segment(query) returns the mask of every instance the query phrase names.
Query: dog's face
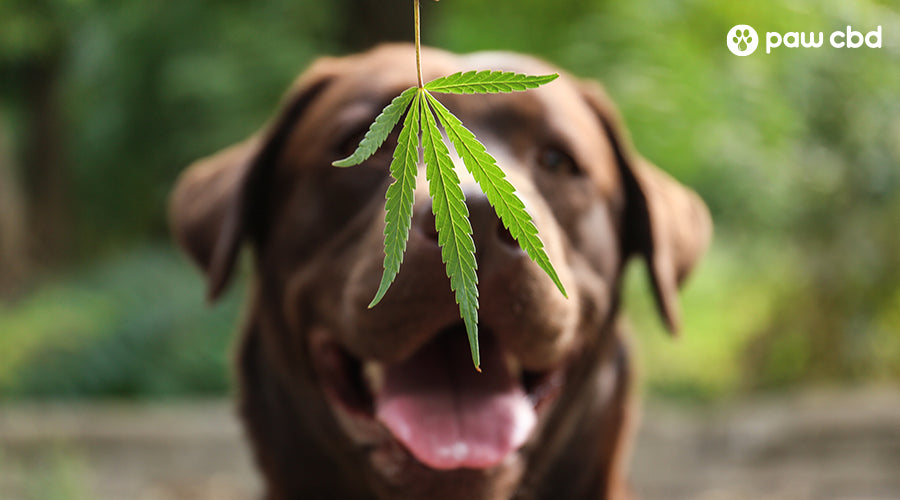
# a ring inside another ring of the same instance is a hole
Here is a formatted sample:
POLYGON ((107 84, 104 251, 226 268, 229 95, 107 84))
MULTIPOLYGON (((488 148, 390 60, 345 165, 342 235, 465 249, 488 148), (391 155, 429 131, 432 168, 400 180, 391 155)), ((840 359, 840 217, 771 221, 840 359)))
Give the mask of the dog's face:
MULTIPOLYGON (((385 46, 358 56, 320 60, 299 79, 275 122, 264 132, 192 167, 180 182, 172 203, 173 226, 181 243, 208 274, 212 298, 224 289, 242 240, 253 244, 258 285, 250 320, 263 331, 274 368, 314 415, 327 457, 362 470, 374 490, 385 496, 508 498, 531 461, 554 432, 554 416, 571 411, 580 398, 602 398, 605 389, 587 380, 603 370, 616 346, 612 326, 618 300, 621 271, 629 254, 646 256, 662 315, 671 328, 677 325, 676 289, 707 244, 710 226, 705 207, 697 197, 631 152, 610 103, 599 88, 564 76, 541 89, 499 96, 438 96, 486 146, 522 197, 569 295, 566 299, 509 236, 461 163, 456 159, 473 227, 479 276, 482 374, 472 367, 465 333, 441 259, 422 165, 408 245, 399 275, 379 306, 368 308, 382 275, 385 190, 390 182, 389 165, 398 130, 378 153, 358 167, 340 170, 331 163, 350 154, 374 118, 392 98, 415 83, 414 53, 411 46, 385 46)), ((455 55, 430 49, 424 52, 426 79, 477 68, 543 74, 557 71, 531 58, 506 54, 455 55)))

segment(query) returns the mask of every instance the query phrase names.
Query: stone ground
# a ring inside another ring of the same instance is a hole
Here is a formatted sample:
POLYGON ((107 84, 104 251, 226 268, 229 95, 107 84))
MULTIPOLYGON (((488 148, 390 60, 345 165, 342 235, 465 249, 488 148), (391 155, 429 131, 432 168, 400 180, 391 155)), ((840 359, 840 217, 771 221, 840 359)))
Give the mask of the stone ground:
MULTIPOLYGON (((883 389, 849 393, 815 393, 731 402, 707 408, 681 407, 655 402, 646 403, 632 462, 632 483, 643 500, 725 500, 900 499, 900 390, 883 389)), ((259 485, 227 402, 192 402, 143 405, 99 404, 22 405, 0 408, 0 500, 223 500, 255 498, 259 485)))

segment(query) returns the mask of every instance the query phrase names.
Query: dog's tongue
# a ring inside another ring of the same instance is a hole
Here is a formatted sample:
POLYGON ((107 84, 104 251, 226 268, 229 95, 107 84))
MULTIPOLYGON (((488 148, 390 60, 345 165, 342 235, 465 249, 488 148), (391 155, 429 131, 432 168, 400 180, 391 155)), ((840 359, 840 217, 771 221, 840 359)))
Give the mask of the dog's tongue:
POLYGON ((485 468, 496 465, 525 442, 536 422, 535 412, 520 384, 510 376, 498 347, 485 338, 481 347, 483 372, 479 373, 473 368, 464 332, 454 331, 455 335, 445 334, 421 349, 411 359, 387 369, 383 390, 375 397, 376 416, 391 432, 420 462, 434 469, 485 468))

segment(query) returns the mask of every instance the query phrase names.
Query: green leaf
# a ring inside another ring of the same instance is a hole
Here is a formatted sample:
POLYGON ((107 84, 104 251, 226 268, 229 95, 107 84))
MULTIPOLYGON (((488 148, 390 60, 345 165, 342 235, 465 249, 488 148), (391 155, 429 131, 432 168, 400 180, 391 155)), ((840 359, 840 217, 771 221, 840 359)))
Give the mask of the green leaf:
POLYGON ((399 137, 390 168, 391 174, 395 180, 387 189, 385 210, 384 248, 385 256, 383 265, 384 269, 381 283, 375 297, 369 305, 371 309, 381 300, 398 273, 406 248, 411 224, 419 156, 420 108, 422 101, 421 92, 416 92, 399 137))
POLYGON ((376 118, 353 154, 347 158, 332 163, 335 167, 348 167, 360 164, 374 154, 382 145, 402 116, 418 91, 418 87, 411 87, 392 100, 392 101, 376 118))
POLYGON ((463 94, 486 93, 494 93, 520 91, 535 88, 548 83, 558 78, 559 74, 554 74, 538 76, 529 76, 512 72, 508 72, 484 70, 478 71, 461 72, 448 76, 438 78, 425 84, 424 88, 430 92, 463 94))
POLYGON ((439 244, 452 289, 455 293, 461 316, 465 324, 469 340, 474 366, 478 369, 480 365, 480 356, 478 342, 478 298, 475 249, 469 217, 464 194, 460 186, 460 181, 454 170, 454 166, 434 116, 427 102, 421 102, 422 140, 426 170, 439 244))
POLYGON ((514 187, 506 178, 502 170, 498 167, 494 158, 486 152, 485 148, 468 129, 464 127, 459 119, 455 116, 434 97, 426 92, 427 100, 435 110, 455 149, 467 168, 484 193, 505 227, 534 262, 545 271, 566 298, 568 296, 544 249, 531 216, 527 211, 523 202, 516 196, 514 187))

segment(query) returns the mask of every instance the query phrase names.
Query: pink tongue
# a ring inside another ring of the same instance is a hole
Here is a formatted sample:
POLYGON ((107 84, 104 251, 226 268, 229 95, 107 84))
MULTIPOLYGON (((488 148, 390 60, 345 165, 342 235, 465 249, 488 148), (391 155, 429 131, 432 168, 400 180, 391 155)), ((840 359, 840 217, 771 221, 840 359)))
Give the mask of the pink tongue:
POLYGON ((383 389, 375 398, 376 416, 391 432, 420 462, 434 469, 487 468, 496 465, 525 442, 536 422, 536 415, 520 384, 509 375, 500 351, 489 338, 483 339, 481 348, 483 373, 477 373, 472 364, 464 332, 453 330, 427 345, 405 362, 388 368, 383 389))

